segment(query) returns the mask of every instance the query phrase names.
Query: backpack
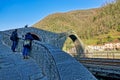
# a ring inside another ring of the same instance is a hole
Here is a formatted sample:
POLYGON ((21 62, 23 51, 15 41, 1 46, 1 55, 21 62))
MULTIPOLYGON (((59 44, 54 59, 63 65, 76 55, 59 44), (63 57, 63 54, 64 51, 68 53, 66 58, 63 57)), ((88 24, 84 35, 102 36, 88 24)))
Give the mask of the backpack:
POLYGON ((31 45, 31 41, 29 39, 25 39, 27 40, 24 40, 23 46, 28 47, 32 46, 31 45))
POLYGON ((10 37, 10 40, 15 41, 17 40, 17 34, 14 32, 13 32, 10 37))
POLYGON ((10 40, 13 40, 11 41, 15 40, 15 34, 12 33, 10 37, 10 40))

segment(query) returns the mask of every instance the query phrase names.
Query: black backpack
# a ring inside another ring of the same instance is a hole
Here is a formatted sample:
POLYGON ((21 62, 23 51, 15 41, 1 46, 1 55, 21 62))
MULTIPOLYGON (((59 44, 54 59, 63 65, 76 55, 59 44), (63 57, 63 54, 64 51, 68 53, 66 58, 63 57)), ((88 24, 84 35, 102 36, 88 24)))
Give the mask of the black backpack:
POLYGON ((10 40, 15 41, 18 39, 17 34, 18 33, 13 32, 10 37, 10 40))

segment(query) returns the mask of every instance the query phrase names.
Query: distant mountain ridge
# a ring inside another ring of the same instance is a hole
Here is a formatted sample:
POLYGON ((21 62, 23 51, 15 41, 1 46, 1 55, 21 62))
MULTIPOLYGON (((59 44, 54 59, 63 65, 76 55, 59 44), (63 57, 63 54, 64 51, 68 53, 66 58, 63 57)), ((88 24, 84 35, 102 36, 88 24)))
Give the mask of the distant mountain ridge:
POLYGON ((46 17, 42 20, 33 25, 35 27, 40 28, 46 30, 48 30, 54 32, 63 32, 68 30, 72 30, 71 29, 76 31, 76 28, 80 29, 80 27, 84 27, 81 25, 85 24, 85 20, 86 21, 94 14, 95 10, 91 9, 92 10, 81 10, 73 11, 65 13, 57 13, 50 15, 46 17))
POLYGON ((117 39, 118 41, 120 38, 119 36, 120 32, 120 19, 117 17, 120 17, 120 0, 115 0, 117 1, 107 4, 104 6, 100 8, 85 10, 77 10, 64 13, 57 13, 49 15, 42 20, 38 22, 33 25, 34 27, 50 31, 55 32, 65 32, 71 30, 75 31, 78 35, 84 42, 84 43, 89 44, 102 44, 104 43, 113 41, 117 39), (114 37, 115 36, 117 37, 114 37))

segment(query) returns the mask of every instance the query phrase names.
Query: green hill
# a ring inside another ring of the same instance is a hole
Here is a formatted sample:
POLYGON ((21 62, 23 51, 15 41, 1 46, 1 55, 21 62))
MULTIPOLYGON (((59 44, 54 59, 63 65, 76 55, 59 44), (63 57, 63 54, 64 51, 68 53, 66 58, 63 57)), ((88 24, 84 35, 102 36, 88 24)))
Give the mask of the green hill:
POLYGON ((83 41, 84 43, 88 45, 91 44, 103 44, 107 42, 115 42, 120 40, 120 17, 120 0, 116 0, 116 1, 110 3, 106 3, 103 7, 95 9, 84 10, 80 10, 72 11, 64 13, 58 13, 49 15, 42 20, 33 25, 34 27, 50 31, 59 33, 60 32, 65 32, 71 30, 75 31, 78 35, 83 41))

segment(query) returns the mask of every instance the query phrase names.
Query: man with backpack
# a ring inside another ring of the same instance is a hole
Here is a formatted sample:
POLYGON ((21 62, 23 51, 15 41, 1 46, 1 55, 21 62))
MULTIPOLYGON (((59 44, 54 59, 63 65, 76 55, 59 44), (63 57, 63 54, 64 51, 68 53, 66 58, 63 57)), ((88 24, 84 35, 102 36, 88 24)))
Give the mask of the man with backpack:
POLYGON ((10 37, 10 39, 12 42, 11 50, 14 52, 16 52, 15 49, 17 47, 18 41, 19 37, 18 39, 17 29, 15 29, 12 33, 10 37))
POLYGON ((29 31, 25 36, 25 39, 23 45, 23 59, 28 59, 28 53, 30 52, 32 43, 32 39, 33 41, 34 39, 29 31))

